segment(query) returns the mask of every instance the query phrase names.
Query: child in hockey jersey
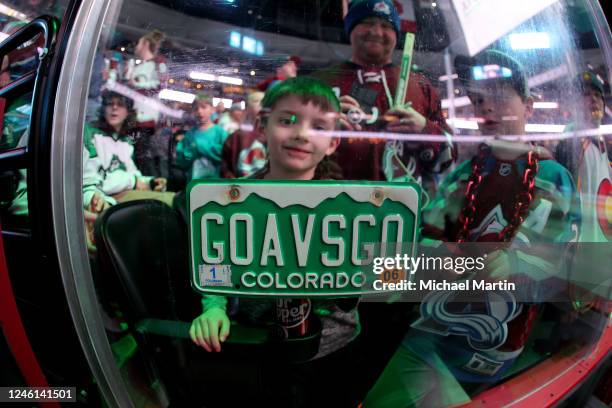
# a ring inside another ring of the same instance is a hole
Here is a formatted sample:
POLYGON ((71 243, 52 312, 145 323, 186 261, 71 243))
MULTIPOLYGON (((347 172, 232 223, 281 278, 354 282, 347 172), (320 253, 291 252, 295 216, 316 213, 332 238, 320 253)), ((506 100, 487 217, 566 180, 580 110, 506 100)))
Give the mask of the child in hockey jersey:
MULTIPOLYGON (((340 109, 340 103, 330 87, 319 81, 308 77, 297 77, 281 82, 268 90, 262 102, 261 132, 266 137, 268 149, 268 164, 250 178, 268 180, 316 180, 341 178, 340 170, 330 158, 339 144, 339 139, 316 134, 317 130, 327 132, 336 130, 340 109)), ((292 406, 306 403, 306 406, 320 406, 317 402, 323 399, 335 406, 355 406, 357 402, 349 397, 350 386, 341 387, 337 385, 347 381, 351 374, 349 367, 352 359, 348 346, 358 334, 360 328, 355 302, 317 300, 312 302, 311 310, 320 318, 322 325, 321 339, 318 353, 311 361, 298 367, 292 366, 283 378, 274 379, 289 384, 281 392, 290 392, 289 388, 295 385, 288 378, 301 369, 296 393, 289 397, 292 401, 281 406, 292 406)), ((190 331, 192 341, 210 352, 218 352, 230 333, 230 325, 226 311, 227 299, 221 296, 205 295, 202 300, 203 313, 193 321, 190 331)), ((274 322, 275 299, 262 300, 240 298, 239 312, 253 322, 274 322)))
POLYGON ((221 170, 221 160, 223 145, 228 136, 227 132, 217 125, 212 122, 211 117, 214 110, 211 97, 204 93, 199 93, 191 105, 198 124, 187 132, 184 137, 177 145, 176 160, 176 164, 187 172, 187 180, 203 178, 219 178, 221 170))
MULTIPOLYGON (((462 291, 433 291, 426 294, 420 306, 420 315, 365 400, 364 407, 453 406, 470 401, 469 390, 500 380, 520 355, 533 328, 537 314, 538 283, 555 276, 564 258, 558 254, 525 255, 515 249, 513 244, 562 243, 575 239, 578 219, 574 184, 568 171, 554 160, 549 152, 530 143, 498 141, 495 136, 523 134, 526 121, 534 106, 521 64, 501 52, 488 50, 457 65, 459 78, 466 84, 482 134, 493 136, 491 140, 481 145, 476 156, 460 165, 441 185, 436 198, 423 211, 423 235, 426 239, 448 242, 509 243, 509 251, 499 249, 487 255, 483 277, 493 281, 506 278, 519 282, 517 291, 499 290, 482 292, 477 301, 465 299, 462 291), (497 75, 483 79, 473 74, 472 67, 497 67, 497 75)), ((451 271, 449 279, 460 280, 459 276, 451 271)))
POLYGON ((113 92, 105 92, 103 98, 99 121, 93 124, 87 124, 85 128, 84 142, 89 154, 89 158, 93 163, 85 163, 86 167, 94 166, 100 177, 99 190, 109 196, 117 196, 132 190, 151 191, 164 191, 166 186, 166 178, 144 177, 136 166, 133 159, 134 149, 130 133, 130 129, 134 119, 134 113, 132 101, 128 98, 113 92))

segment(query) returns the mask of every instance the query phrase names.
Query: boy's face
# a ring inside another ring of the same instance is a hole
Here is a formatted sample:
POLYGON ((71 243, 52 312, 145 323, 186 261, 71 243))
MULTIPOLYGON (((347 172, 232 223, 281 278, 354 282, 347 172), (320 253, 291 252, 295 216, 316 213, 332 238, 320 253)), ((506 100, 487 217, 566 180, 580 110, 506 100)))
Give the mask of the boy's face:
POLYGON ((212 114, 214 110, 213 106, 209 103, 205 102, 198 102, 196 108, 195 113, 198 120, 200 124, 205 124, 209 122, 212 114))
POLYGON ((290 179, 311 179, 318 164, 325 156, 330 155, 335 151, 339 143, 339 139, 316 134, 317 131, 334 131, 337 115, 333 112, 322 111, 319 107, 309 102, 305 105, 297 96, 286 96, 277 101, 264 126, 263 130, 268 142, 270 169, 271 173, 279 174, 290 179))
POLYGON ((116 129, 120 129, 128 114, 128 110, 123 101, 119 98, 114 97, 110 99, 109 103, 105 107, 104 114, 107 122, 110 126, 116 129))
POLYGON ((532 98, 522 99, 511 84, 507 82, 492 80, 479 81, 471 80, 469 87, 469 97, 474 107, 474 111, 479 123, 479 129, 483 135, 521 135, 525 133, 525 124, 533 109, 533 103, 532 98))
POLYGON ((584 106, 583 110, 585 114, 585 122, 598 126, 603 118, 604 114, 604 106, 603 97, 602 93, 598 90, 589 86, 583 93, 584 106))

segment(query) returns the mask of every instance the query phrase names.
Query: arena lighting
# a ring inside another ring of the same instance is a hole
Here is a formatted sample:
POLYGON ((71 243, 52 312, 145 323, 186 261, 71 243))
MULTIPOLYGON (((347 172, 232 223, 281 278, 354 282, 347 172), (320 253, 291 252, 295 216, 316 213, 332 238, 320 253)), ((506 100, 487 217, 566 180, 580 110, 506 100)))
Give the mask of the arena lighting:
POLYGON ((514 33, 509 35, 510 46, 514 50, 523 50, 542 49, 546 49, 550 48, 550 37, 548 33, 544 32, 533 32, 529 33, 514 33))
POLYGON ((603 125, 599 127, 599 130, 603 133, 601 134, 608 135, 612 135, 612 125, 603 125))
POLYGON ((534 102, 533 107, 535 109, 558 109, 559 106, 557 102, 534 102))
POLYGON ((203 72, 191 71, 189 75, 190 78, 196 80, 214 81, 216 80, 216 76, 212 74, 204 73, 203 72))
POLYGON ((236 85, 243 85, 243 80, 239 78, 234 77, 222 76, 216 76, 212 74, 202 72, 192 71, 189 75, 190 78, 195 80, 216 81, 222 83, 236 85))
POLYGON ((223 83, 235 85, 241 85, 243 84, 243 80, 239 78, 223 76, 218 76, 217 79, 218 82, 223 83))
POLYGON ((256 52, 257 41, 253 38, 244 35, 242 45, 242 50, 249 53, 253 54, 257 53, 256 52))
POLYGON ((159 94, 160 99, 170 100, 189 104, 193 102, 196 96, 195 94, 183 92, 167 89, 163 89, 159 94))
POLYGON ((551 124, 526 124, 525 128, 525 132, 536 133, 562 133, 566 127, 565 125, 551 124))
POLYGON ((236 48, 240 48, 240 46, 242 41, 242 37, 240 33, 235 31, 231 31, 230 34, 230 43, 229 41, 230 46, 236 48))
POLYGON ((15 19, 28 22, 28 18, 27 15, 16 10, 8 6, 3 3, 0 3, 0 13, 1 13, 15 19))
MULTIPOLYGON (((454 98, 454 106, 456 107, 460 107, 469 106, 471 103, 469 97, 465 96, 462 97, 454 98)), ((441 102, 441 106, 444 110, 450 107, 450 99, 443 99, 441 102)))

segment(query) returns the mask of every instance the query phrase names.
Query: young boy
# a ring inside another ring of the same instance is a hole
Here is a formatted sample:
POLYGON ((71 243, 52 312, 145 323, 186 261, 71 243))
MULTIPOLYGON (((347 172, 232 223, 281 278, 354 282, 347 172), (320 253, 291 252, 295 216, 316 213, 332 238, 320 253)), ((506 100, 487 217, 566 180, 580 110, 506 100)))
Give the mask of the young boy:
MULTIPOLYGON (((269 180, 306 180, 339 178, 339 172, 329 158, 337 148, 339 139, 316 133, 336 130, 340 109, 339 101, 331 89, 320 81, 306 77, 297 77, 284 81, 269 89, 262 102, 261 133, 266 137, 268 149, 268 164, 252 177, 269 180)), ((321 380, 336 370, 346 370, 349 364, 340 363, 349 353, 338 353, 353 340, 359 332, 357 312, 353 304, 347 307, 339 302, 329 301, 314 301, 312 308, 319 316, 322 324, 322 333, 319 351, 308 368, 312 370, 301 385, 306 390, 306 383, 319 382, 322 387, 329 386, 333 395, 320 391, 319 384, 313 388, 330 400, 342 398, 347 389, 342 390, 337 385, 339 381, 344 381, 348 377, 341 375, 328 381, 321 380)), ((194 320, 190 329, 191 340, 208 351, 220 351, 222 342, 229 336, 230 325, 226 310, 226 297, 205 295, 202 301, 204 313, 194 320)), ((275 300, 240 299, 239 311, 250 320, 272 321, 275 300)), ((298 392, 302 397, 314 400, 319 397, 315 395, 305 396, 298 392)))
POLYGON ((218 178, 220 175, 220 170, 222 147, 228 135, 220 126, 214 124, 211 119, 214 109, 212 103, 212 98, 206 94, 202 93, 197 95, 192 105, 192 108, 197 120, 198 125, 186 132, 185 137, 177 144, 176 160, 176 164, 180 167, 187 171, 188 180, 203 178, 218 178))
MULTIPOLYGON (((516 284, 517 291, 501 290, 484 292, 477 302, 463 298, 461 292, 434 291, 427 294, 420 305, 420 318, 413 323, 403 342, 366 398, 364 407, 453 406, 470 401, 468 390, 500 381, 522 352, 534 324, 538 309, 534 294, 529 291, 538 289, 538 282, 554 276, 562 267, 563 258, 559 253, 530 255, 514 251, 497 250, 487 255, 483 277, 491 281, 507 278, 514 282, 519 278, 524 285, 516 284)), ((492 138, 481 146, 477 156, 463 163, 442 183, 437 197, 423 212, 423 234, 425 238, 448 242, 506 242, 527 244, 568 242, 575 238, 577 225, 574 184, 568 171, 552 159, 547 151, 527 143, 496 140, 492 138)), ((482 135, 490 136, 522 135, 533 106, 524 72, 519 63, 503 53, 489 50, 459 65, 457 70, 460 79, 466 83, 482 135), (484 79, 472 73, 485 67, 493 71, 484 79)), ((451 272, 447 279, 461 279, 451 272)))

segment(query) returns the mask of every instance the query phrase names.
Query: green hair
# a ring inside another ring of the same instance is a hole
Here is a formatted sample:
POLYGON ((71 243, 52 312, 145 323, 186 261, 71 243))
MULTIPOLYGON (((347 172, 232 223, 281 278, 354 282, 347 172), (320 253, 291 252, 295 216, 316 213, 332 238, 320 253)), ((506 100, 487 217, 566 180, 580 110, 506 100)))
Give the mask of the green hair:
POLYGON ((331 111, 340 112, 340 103, 338 98, 329 86, 317 79, 305 76, 298 76, 298 77, 287 79, 271 86, 267 91, 261 103, 263 109, 272 109, 279 100, 287 96, 298 96, 304 104, 310 102, 324 111, 331 111))

